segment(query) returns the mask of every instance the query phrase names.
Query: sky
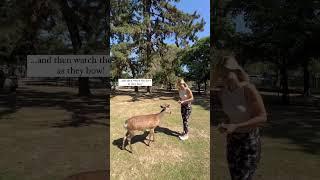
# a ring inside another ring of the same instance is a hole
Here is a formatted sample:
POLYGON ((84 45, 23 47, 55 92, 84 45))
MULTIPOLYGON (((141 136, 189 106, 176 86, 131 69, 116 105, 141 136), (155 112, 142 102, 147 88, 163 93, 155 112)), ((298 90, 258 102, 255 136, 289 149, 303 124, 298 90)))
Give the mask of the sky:
POLYGON ((247 27, 244 19, 244 15, 242 14, 241 14, 237 16, 232 20, 235 22, 236 26, 236 31, 238 32, 242 32, 247 33, 252 31, 247 27))
MULTIPOLYGON (((200 16, 199 20, 201 20, 203 18, 205 22, 204 31, 196 33, 198 34, 199 39, 205 37, 210 36, 210 0, 180 0, 180 2, 176 4, 176 7, 181 10, 183 11, 191 14, 195 12, 196 11, 200 16)), ((168 40, 166 41, 169 43, 174 43, 174 41, 168 40)), ((187 69, 185 67, 184 69, 187 73, 187 69)), ((191 45, 194 43, 190 43, 191 45)))
MULTIPOLYGON (((175 4, 178 9, 191 14, 195 12, 196 11, 200 16, 199 21, 203 18, 205 22, 204 31, 196 33, 199 38, 210 36, 210 0, 180 0, 180 2, 175 4)), ((174 40, 172 39, 167 39, 165 42, 169 44, 174 44, 174 40)), ((191 45, 194 43, 190 43, 191 45)))
MULTIPOLYGON (((182 9, 185 12, 192 13, 195 11, 196 11, 201 15, 199 16, 203 17, 206 23, 203 32, 199 32, 198 34, 199 38, 210 36, 210 0, 180 0, 180 2, 176 4, 176 5, 178 9, 182 9)), ((238 15, 240 16, 235 17, 234 21, 236 25, 236 31, 239 32, 250 32, 250 28, 246 27, 244 19, 243 14, 238 15)))
MULTIPOLYGON (((210 36, 210 0, 180 0, 180 2, 179 3, 175 3, 176 7, 179 9, 192 14, 194 11, 198 11, 197 12, 200 16, 199 20, 201 20, 201 18, 203 18, 205 22, 204 31, 196 33, 199 38, 210 36)), ((168 39, 164 41, 169 44, 174 44, 174 41, 170 39, 168 39)))
POLYGON ((204 18, 205 23, 204 31, 198 33, 199 38, 205 37, 210 35, 210 0, 180 0, 180 2, 176 4, 177 8, 183 10, 184 12, 193 13, 195 10, 201 17, 199 18, 204 18))

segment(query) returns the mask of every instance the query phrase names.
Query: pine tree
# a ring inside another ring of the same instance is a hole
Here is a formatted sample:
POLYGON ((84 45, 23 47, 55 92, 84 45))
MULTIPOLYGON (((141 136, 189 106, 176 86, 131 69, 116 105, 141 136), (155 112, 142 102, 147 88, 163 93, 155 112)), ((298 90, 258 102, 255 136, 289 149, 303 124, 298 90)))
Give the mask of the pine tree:
POLYGON ((186 13, 176 8, 175 3, 179 3, 179 0, 171 1, 173 0, 132 0, 114 1, 111 3, 116 6, 111 18, 113 20, 112 25, 113 40, 118 44, 125 43, 129 49, 131 56, 133 53, 134 57, 133 59, 127 58, 127 65, 131 67, 131 72, 135 71, 140 72, 135 74, 137 77, 152 78, 151 66, 154 61, 154 56, 158 54, 162 56, 167 46, 165 41, 169 39, 174 39, 175 44, 179 47, 186 47, 189 43, 197 40, 196 32, 203 30, 204 20, 197 21, 200 17, 196 11, 192 14, 186 13), (139 68, 139 70, 133 69, 134 68, 139 68), (134 66, 130 65, 134 62, 134 66))

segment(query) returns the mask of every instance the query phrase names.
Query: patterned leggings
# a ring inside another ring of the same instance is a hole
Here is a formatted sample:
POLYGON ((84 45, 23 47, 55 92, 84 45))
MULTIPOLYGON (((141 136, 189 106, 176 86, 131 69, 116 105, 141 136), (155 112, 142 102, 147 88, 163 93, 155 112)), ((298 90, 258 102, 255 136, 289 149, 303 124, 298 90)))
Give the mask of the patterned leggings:
POLYGON ((183 126, 184 134, 187 134, 189 131, 188 127, 188 123, 192 108, 190 103, 186 104, 182 104, 181 107, 181 113, 183 122, 183 126))
POLYGON ((234 133, 227 136, 227 158, 229 166, 229 169, 232 180, 252 180, 258 164, 260 159, 261 147, 259 128, 249 133, 234 133))

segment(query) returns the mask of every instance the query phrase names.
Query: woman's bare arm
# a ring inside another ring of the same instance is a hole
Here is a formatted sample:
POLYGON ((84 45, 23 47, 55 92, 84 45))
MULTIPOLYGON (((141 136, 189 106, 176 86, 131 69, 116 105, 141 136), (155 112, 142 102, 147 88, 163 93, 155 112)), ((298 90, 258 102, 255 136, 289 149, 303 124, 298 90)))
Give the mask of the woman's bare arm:
POLYGON ((237 124, 237 127, 246 127, 253 128, 261 126, 261 125, 267 121, 267 115, 263 101, 263 100, 261 96, 257 90, 253 85, 250 84, 245 86, 245 95, 247 99, 249 104, 248 103, 249 112, 251 112, 251 119, 245 122, 237 124))
MULTIPOLYGON (((213 89, 215 90, 213 96, 215 97, 214 100, 216 104, 214 107, 216 108, 218 106, 222 106, 221 95, 222 97, 222 88, 218 88, 220 89, 213 89)), ((221 127, 221 123, 223 124, 228 123, 226 124, 230 123, 230 120, 227 115, 224 111, 222 111, 223 115, 223 118, 219 121, 218 130, 219 128, 220 132, 222 132, 225 130, 221 127)), ((214 113, 216 113, 215 111, 214 113)))

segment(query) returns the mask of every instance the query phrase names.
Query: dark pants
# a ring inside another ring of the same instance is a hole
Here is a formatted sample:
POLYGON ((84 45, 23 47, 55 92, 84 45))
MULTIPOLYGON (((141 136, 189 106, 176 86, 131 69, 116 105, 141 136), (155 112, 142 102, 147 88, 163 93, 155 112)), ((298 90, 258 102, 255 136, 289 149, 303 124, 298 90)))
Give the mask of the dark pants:
POLYGON ((183 126, 184 134, 187 134, 189 131, 188 127, 188 123, 192 108, 190 103, 186 104, 182 104, 181 107, 181 113, 183 122, 183 126))
POLYGON ((227 157, 229 168, 230 173, 232 180, 252 180, 258 164, 260 159, 261 147, 260 136, 259 129, 256 129, 249 133, 234 133, 227 136, 227 157))

